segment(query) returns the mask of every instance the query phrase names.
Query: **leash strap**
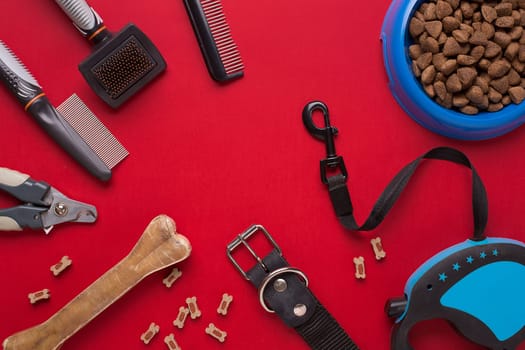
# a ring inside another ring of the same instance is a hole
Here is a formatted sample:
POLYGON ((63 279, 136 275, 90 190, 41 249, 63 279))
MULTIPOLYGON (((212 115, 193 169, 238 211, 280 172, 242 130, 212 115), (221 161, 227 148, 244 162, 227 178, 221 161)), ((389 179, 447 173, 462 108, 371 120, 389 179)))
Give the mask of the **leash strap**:
POLYGON ((285 260, 279 247, 263 226, 253 225, 228 245, 228 257, 246 279, 258 290, 261 306, 268 312, 277 314, 285 324, 295 329, 313 350, 360 350, 347 334, 314 295, 308 287, 308 278, 302 271, 292 266, 285 260), (273 250, 263 258, 259 257, 248 243, 248 239, 257 232, 262 232, 273 246, 273 250), (244 246, 251 254, 257 262, 252 268, 245 272, 232 256, 232 252, 240 245, 244 246))
POLYGON ((485 239, 484 233, 488 217, 488 202, 485 188, 476 170, 466 155, 457 149, 446 147, 440 147, 432 149, 405 166, 388 184, 373 207, 366 221, 361 226, 357 223, 353 214, 353 206, 347 184, 348 174, 342 157, 337 155, 335 151, 334 138, 337 133, 337 129, 330 125, 328 110, 324 103, 316 101, 308 104, 303 111, 303 122, 311 134, 317 138, 325 141, 327 150, 327 158, 321 161, 321 181, 327 185, 331 201, 336 214, 341 224, 348 230, 361 231, 368 231, 377 227, 384 219, 396 201, 423 160, 428 159, 445 160, 471 168, 472 176, 472 201, 474 221, 474 232, 471 239, 478 241, 485 239), (320 111, 324 114, 325 128, 318 128, 313 123, 312 116, 315 111, 320 111), (336 175, 328 176, 327 169, 339 171, 336 175))

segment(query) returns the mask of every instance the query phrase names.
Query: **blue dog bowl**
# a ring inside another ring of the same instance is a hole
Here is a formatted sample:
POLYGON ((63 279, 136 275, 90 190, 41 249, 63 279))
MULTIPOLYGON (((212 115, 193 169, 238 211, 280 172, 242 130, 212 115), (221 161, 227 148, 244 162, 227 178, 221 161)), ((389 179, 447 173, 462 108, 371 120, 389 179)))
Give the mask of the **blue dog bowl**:
POLYGON ((414 75, 411 68, 411 60, 408 54, 408 48, 412 43, 408 28, 410 20, 415 12, 425 0, 394 0, 390 6, 384 20, 381 33, 384 63, 389 80, 389 87, 397 101, 410 117, 429 130, 451 138, 466 140, 482 140, 499 136, 511 131, 525 122, 525 103, 511 104, 496 112, 481 112, 475 115, 468 115, 440 106, 425 93, 421 84, 414 75))

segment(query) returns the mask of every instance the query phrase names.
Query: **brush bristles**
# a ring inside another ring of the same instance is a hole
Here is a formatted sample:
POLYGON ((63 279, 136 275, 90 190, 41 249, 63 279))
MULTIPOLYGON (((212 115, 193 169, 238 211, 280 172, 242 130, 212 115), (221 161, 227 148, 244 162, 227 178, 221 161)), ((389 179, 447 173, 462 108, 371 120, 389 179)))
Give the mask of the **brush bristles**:
POLYGON ((100 63, 91 69, 91 71, 102 87, 111 98, 116 99, 120 96, 152 70, 155 68, 156 63, 138 41, 135 37, 132 36, 127 40, 123 44, 100 63))
POLYGON ((110 170, 126 157, 129 153, 123 146, 105 126, 83 102, 75 93, 55 109, 64 117, 64 118, 77 132, 82 138, 99 157, 110 170))
POLYGON ((244 70, 244 65, 240 53, 231 35, 230 28, 226 20, 220 0, 201 0, 201 5, 216 46, 225 70, 226 74, 231 74, 244 70))

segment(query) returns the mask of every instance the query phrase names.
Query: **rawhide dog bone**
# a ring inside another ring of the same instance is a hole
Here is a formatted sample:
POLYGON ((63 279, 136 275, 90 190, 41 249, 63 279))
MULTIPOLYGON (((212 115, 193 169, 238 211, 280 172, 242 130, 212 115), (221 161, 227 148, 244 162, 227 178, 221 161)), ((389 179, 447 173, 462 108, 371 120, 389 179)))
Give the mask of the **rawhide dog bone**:
POLYGON ((160 215, 152 220, 130 253, 60 310, 43 323, 15 334, 4 340, 3 345, 4 350, 57 350, 69 338, 132 288, 148 275, 186 259, 191 254, 191 245, 187 238, 177 233, 174 221, 166 215, 160 215))

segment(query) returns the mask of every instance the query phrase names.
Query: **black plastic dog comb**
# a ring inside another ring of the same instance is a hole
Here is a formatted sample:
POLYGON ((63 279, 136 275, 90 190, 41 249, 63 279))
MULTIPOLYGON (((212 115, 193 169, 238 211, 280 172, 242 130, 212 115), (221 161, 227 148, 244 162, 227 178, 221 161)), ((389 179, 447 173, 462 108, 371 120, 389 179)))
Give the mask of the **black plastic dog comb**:
POLYGON ((244 66, 240 53, 231 35, 230 28, 226 20, 220 0, 184 0, 185 5, 207 66, 209 72, 213 79, 220 82, 224 82, 242 77, 244 66))

